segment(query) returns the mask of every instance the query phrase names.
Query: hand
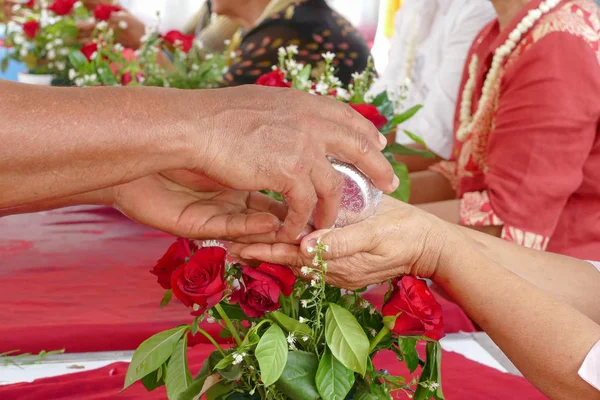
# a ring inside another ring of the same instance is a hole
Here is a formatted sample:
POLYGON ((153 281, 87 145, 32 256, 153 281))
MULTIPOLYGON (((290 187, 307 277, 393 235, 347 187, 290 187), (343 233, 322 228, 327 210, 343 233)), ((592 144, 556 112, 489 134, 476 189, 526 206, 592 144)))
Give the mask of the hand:
POLYGON ((314 253, 309 252, 310 247, 315 247, 317 239, 329 247, 329 251, 323 254, 328 266, 326 277, 329 284, 353 290, 408 274, 429 278, 435 275, 438 268, 444 261, 450 248, 446 243, 460 235, 452 226, 416 208, 385 196, 375 215, 357 224, 338 229, 318 231, 305 237, 300 246, 285 244, 275 244, 233 245, 230 250, 245 259, 258 260, 291 266, 300 277, 301 266, 311 266, 314 253))
POLYGON ((178 236, 195 239, 220 239, 229 240, 248 235, 258 235, 276 231, 280 225, 280 218, 285 217, 286 210, 284 205, 263 194, 242 192, 224 188, 207 179, 198 176, 194 177, 181 171, 173 171, 170 176, 180 178, 186 185, 179 184, 163 175, 153 175, 113 188, 112 197, 115 207, 133 220, 178 236), (185 186, 194 186, 197 189, 211 190, 206 192, 190 189, 185 186))
POLYGON ((82 0, 82 2, 86 8, 92 10, 98 6, 100 4, 111 4, 117 6, 121 6, 120 2, 116 2, 109 0, 82 0))
MULTIPOLYGON (((127 11, 123 10, 118 12, 113 12, 110 18, 107 22, 109 27, 115 32, 115 38, 118 43, 122 44, 125 48, 138 49, 141 45, 141 39, 145 33, 145 26, 142 21, 141 21, 127 11), (121 28, 124 23, 126 27, 126 29, 121 28)), ((84 21, 76 23, 79 31, 79 40, 84 43, 86 43, 90 41, 97 23, 96 21, 84 21)))
POLYGON ((277 236, 279 242, 296 242, 313 213, 316 228, 328 228, 334 224, 340 202, 343 179, 333 168, 326 157, 330 156, 355 165, 371 178, 378 187, 387 192, 393 191, 398 186, 398 182, 389 163, 381 153, 386 141, 373 125, 345 104, 326 98, 294 90, 255 86, 244 86, 213 91, 215 109, 211 109, 211 118, 201 122, 208 127, 208 137, 196 135, 196 143, 192 137, 192 148, 197 150, 194 159, 202 161, 197 166, 197 171, 226 186, 246 191, 271 190, 282 194, 290 208, 282 229, 277 236), (201 155, 197 149, 202 149, 201 155))

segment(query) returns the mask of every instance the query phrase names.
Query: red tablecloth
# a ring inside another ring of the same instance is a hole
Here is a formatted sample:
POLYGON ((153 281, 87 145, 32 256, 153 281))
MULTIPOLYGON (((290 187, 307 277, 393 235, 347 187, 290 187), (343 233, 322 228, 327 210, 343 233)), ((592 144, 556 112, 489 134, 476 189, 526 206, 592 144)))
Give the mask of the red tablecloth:
MULTIPOLYGON (((173 241, 172 237, 136 224, 110 208, 85 207, 41 213, 0 218, 0 329, 0 353, 13 350, 32 352, 65 348, 69 352, 79 352, 135 349, 142 341, 157 332, 191 321, 188 310, 176 302, 161 311, 158 307, 163 291, 148 271, 173 241)), ((463 312, 454 304, 441 299, 447 332, 473 331, 473 326, 463 312)), ((206 329, 216 334, 217 326, 209 325, 206 329)), ((373 301, 383 296, 373 295, 373 301)))
MULTIPOLYGON (((122 387, 128 363, 116 363, 101 369, 51 378, 41 379, 32 383, 19 384, 0 387, 0 399, 37 400, 41 399, 64 400, 102 400, 106 399, 141 400, 163 400, 167 398, 163 388, 149 393, 138 383, 119 395, 118 392, 122 387)), ((444 391, 447 400, 540 400, 547 399, 523 378, 506 374, 467 359, 456 353, 443 352, 442 379, 444 391)), ((376 361, 377 367, 387 369, 390 373, 408 376, 406 369, 396 361, 393 353, 387 352, 380 355, 376 361)), ((209 345, 199 345, 189 351, 190 368, 194 374, 199 370, 204 359, 214 349, 209 345)), ((398 396, 398 399, 406 400, 406 396, 398 396)))

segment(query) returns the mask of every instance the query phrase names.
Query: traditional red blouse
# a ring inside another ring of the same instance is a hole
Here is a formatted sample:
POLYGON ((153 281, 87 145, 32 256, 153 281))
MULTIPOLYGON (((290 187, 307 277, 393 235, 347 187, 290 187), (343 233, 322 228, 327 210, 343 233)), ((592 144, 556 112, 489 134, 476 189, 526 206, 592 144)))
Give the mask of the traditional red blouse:
MULTIPOLYGON (((461 200, 461 223, 472 226, 503 225, 503 238, 525 246, 564 254, 584 259, 600 260, 600 8, 591 0, 563 0, 555 9, 544 15, 522 39, 511 55, 506 57, 497 80, 493 85, 481 118, 474 121, 473 128, 464 142, 455 139, 452 160, 435 165, 432 169, 450 178, 461 200)), ((494 51, 504 43, 529 10, 539 7, 541 0, 531 0, 507 27, 500 32, 498 21, 487 26, 474 41, 468 60, 475 55, 480 61, 472 101, 472 113, 475 114, 486 75, 490 68, 494 51)), ((455 117, 455 133, 458 128, 462 90, 455 117)), ((469 74, 467 61, 461 87, 465 86, 469 74)))

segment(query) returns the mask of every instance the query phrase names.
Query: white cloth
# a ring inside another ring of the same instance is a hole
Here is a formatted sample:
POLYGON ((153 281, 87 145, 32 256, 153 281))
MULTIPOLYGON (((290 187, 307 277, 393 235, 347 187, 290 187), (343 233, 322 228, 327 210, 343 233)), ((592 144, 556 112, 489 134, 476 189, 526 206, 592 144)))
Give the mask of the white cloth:
POLYGON ((136 17, 140 19, 145 25, 151 25, 155 22, 157 12, 160 12, 160 31, 164 33, 171 30, 181 30, 189 19, 200 9, 205 1, 193 0, 121 0, 120 3, 136 17))
POLYGON ((405 144, 413 142, 401 131, 406 129, 422 137, 429 148, 443 158, 450 158, 453 141, 453 122, 460 83, 467 54, 474 39, 484 26, 494 18, 496 14, 490 2, 481 0, 405 0, 395 19, 395 33, 391 44, 389 62, 384 73, 371 90, 371 95, 376 95, 387 89, 391 94, 406 82, 406 58, 411 42, 415 39, 416 50, 411 84, 407 99, 403 103, 404 109, 420 103, 425 107, 399 128, 397 139, 399 143, 405 144))
POLYGON ((600 340, 591 349, 578 372, 579 376, 584 380, 597 389, 600 390, 600 340))
POLYGON ((600 262, 589 261, 590 263, 600 271, 600 262))

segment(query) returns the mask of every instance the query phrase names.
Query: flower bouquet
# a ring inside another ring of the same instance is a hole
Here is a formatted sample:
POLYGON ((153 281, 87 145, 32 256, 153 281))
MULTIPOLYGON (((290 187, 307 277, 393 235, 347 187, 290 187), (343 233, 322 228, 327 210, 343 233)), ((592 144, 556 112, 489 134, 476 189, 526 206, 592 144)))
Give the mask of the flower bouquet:
MULTIPOLYGON (((163 35, 158 34, 158 22, 149 28, 146 34, 141 40, 141 47, 135 51, 125 48, 114 40, 116 33, 106 22, 112 12, 119 11, 118 7, 108 8, 99 4, 103 11, 94 13, 98 21, 94 30, 92 42, 76 50, 72 50, 69 55, 72 67, 68 77, 78 86, 116 85, 129 86, 154 86, 187 89, 200 89, 217 87, 222 80, 225 66, 225 57, 220 54, 204 54, 195 42, 193 35, 184 35, 176 30, 163 35)), ((127 26, 119 26, 118 29, 127 29, 127 26)))
MULTIPOLYGON (((317 95, 331 97, 347 103, 375 125, 383 135, 387 135, 396 131, 397 127, 415 115, 422 106, 416 105, 409 108, 403 108, 403 102, 406 98, 406 86, 393 96, 394 102, 389 97, 387 91, 380 93, 375 96, 371 95, 370 90, 376 77, 371 59, 366 70, 362 72, 353 74, 353 81, 347 88, 343 87, 340 79, 335 76, 334 53, 322 54, 322 65, 317 68, 297 62, 295 58, 298 53, 298 47, 293 45, 286 48, 280 48, 278 65, 273 66, 273 71, 260 77, 256 83, 260 85, 293 88, 317 95), (401 114, 396 114, 394 110, 405 109, 401 114)), ((405 164, 396 161, 393 155, 416 155, 428 158, 433 158, 434 154, 426 150, 420 150, 407 147, 397 143, 389 143, 383 151, 393 167, 400 181, 400 186, 391 196, 403 201, 407 202, 410 194, 410 185, 409 172, 405 164)), ((402 131, 418 144, 426 145, 418 135, 406 130, 402 131)))
POLYGON ((70 49, 76 47, 78 32, 75 21, 88 18, 88 11, 83 7, 82 3, 71 0, 56 0, 52 2, 44 0, 31 0, 22 5, 14 4, 12 14, 6 25, 6 34, 5 45, 12 48, 1 64, 2 71, 6 70, 11 59, 26 64, 30 74, 41 75, 51 75, 60 79, 66 78, 68 69, 68 56, 70 49))
POLYGON ((444 399, 440 383, 441 348, 438 341, 443 335, 441 308, 433 297, 424 281, 408 276, 389 283, 382 314, 361 296, 363 290, 348 292, 326 284, 327 264, 322 258, 328 247, 317 241, 311 250, 314 254, 313 265, 301 268, 302 279, 297 279, 288 267, 265 263, 254 266, 226 262, 227 251, 215 241, 202 243, 179 239, 168 250, 151 272, 158 277, 158 283, 167 290, 160 306, 165 307, 173 297, 192 310, 193 322, 155 335, 143 342, 134 354, 125 379, 125 388, 140 380, 149 391, 164 385, 170 400, 207 399, 290 399, 294 400, 385 399, 400 391, 415 399, 444 399), (194 377, 187 364, 187 345, 189 335, 203 335, 214 345, 215 350, 206 360, 194 377), (395 376, 377 368, 372 359, 381 351, 392 351, 413 373, 421 366, 420 376, 395 376), (219 324, 222 329, 222 345, 203 328, 208 323, 219 324), (418 341, 425 341, 425 356, 422 360, 417 351, 418 341))

